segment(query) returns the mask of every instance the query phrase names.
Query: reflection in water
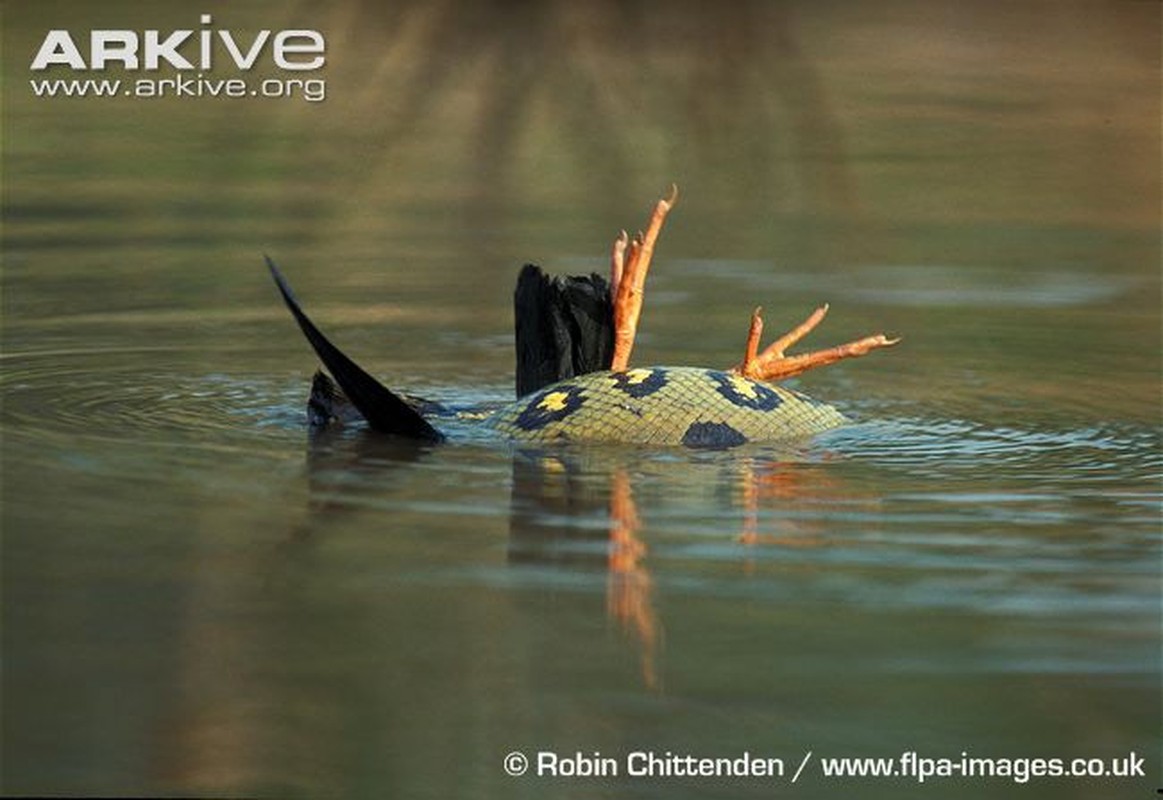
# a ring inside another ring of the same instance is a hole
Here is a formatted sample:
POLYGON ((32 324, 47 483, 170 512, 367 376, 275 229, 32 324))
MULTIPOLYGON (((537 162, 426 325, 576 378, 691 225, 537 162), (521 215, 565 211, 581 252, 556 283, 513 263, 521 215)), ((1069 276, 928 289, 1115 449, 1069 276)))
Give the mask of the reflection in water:
POLYGON ((643 562, 647 553, 647 546, 639 536, 641 525, 634 502, 629 478, 626 470, 618 468, 611 477, 610 518, 609 577, 607 592, 607 610, 609 615, 637 638, 641 647, 642 673, 646 687, 653 688, 659 686, 656 659, 656 649, 662 636, 653 601, 653 586, 650 574, 643 562))
POLYGON ((586 474, 573 459, 548 452, 525 451, 515 454, 513 468, 510 562, 521 564, 555 564, 602 567, 608 570, 606 610, 611 618, 636 638, 640 650, 644 684, 652 689, 660 685, 655 655, 661 638, 661 627, 654 606, 652 579, 645 562, 648 547, 639 535, 641 528, 626 467, 617 463, 607 475, 586 474), (592 526, 578 527, 578 520, 589 520, 592 526))
MULTIPOLYGON (((520 449, 513 454, 509 520, 508 563, 552 568, 566 582, 579 573, 600 569, 606 573, 606 606, 608 618, 631 637, 639 654, 644 686, 661 690, 660 650, 664 637, 644 527, 634 495, 634 475, 659 455, 673 461, 674 453, 647 455, 592 449, 584 450, 520 449)), ((666 492, 682 503, 688 493, 717 495, 730 537, 748 547, 765 545, 815 547, 822 545, 825 523, 806 514, 801 520, 794 512, 800 499, 811 502, 822 494, 855 510, 875 501, 845 496, 837 480, 804 464, 793 451, 770 447, 757 454, 699 453, 713 458, 706 464, 667 465, 681 473, 696 467, 689 486, 681 479, 666 492)), ((308 514, 290 530, 290 542, 310 540, 339 516, 384 503, 384 491, 392 492, 393 475, 407 476, 409 468, 432 455, 433 447, 361 430, 323 429, 312 434, 308 454, 308 514)), ((743 553, 742 568, 744 575, 753 573, 754 562, 743 553)), ((678 451, 678 461, 696 457, 688 451, 678 451)))
POLYGON ((824 473, 816 472, 806 473, 795 464, 773 460, 745 457, 740 459, 738 486, 744 516, 740 541, 747 545, 772 544, 803 547, 819 545, 824 526, 817 520, 798 520, 787 516, 769 526, 762 523, 762 509, 766 506, 794 506, 796 500, 805 495, 816 497, 825 489, 831 494, 836 490, 835 482, 824 473))
MULTIPOLYGON (((564 568, 602 567, 608 571, 606 609, 610 618, 633 638, 639 651, 644 685, 655 690, 662 688, 659 661, 664 628, 658 611, 655 584, 631 475, 650 459, 614 451, 571 452, 527 450, 516 453, 513 462, 510 562, 522 564, 549 564, 564 568)), ((808 515, 803 519, 784 513, 801 499, 816 500, 823 494, 857 512, 877 506, 873 498, 846 497, 840 482, 796 460, 794 454, 767 447, 765 455, 724 454, 709 465, 711 472, 693 485, 670 489, 680 503, 688 493, 727 493, 719 513, 731 524, 737 525, 735 539, 747 547, 770 545, 804 547, 822 546, 827 523, 808 515)), ((753 559, 743 558, 743 574, 753 573, 753 559)), ((669 465, 681 473, 692 466, 669 465)))
MULTIPOLYGON (((810 549, 827 547, 835 528, 826 517, 818 513, 820 505, 844 509, 846 513, 870 520, 878 518, 881 503, 879 492, 862 492, 846 485, 828 471, 779 457, 758 458, 747 456, 739 459, 736 484, 743 517, 739 542, 747 548, 765 547, 810 549)), ((744 560, 744 573, 751 577, 759 573, 757 551, 744 560)))
POLYGON ((409 439, 379 434, 360 426, 354 430, 342 427, 327 427, 311 430, 307 457, 310 517, 304 524, 304 531, 314 530, 319 521, 331 515, 359 507, 360 496, 372 497, 383 492, 386 486, 385 479, 393 472, 421 460, 432 450, 431 445, 409 439))

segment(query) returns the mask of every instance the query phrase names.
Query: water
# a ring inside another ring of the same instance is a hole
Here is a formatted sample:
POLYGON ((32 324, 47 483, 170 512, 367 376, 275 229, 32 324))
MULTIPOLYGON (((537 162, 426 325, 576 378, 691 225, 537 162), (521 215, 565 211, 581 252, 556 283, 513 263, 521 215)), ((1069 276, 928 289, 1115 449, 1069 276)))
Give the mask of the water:
MULTIPOLYGON (((835 797, 1125 797, 1160 786, 1160 311, 1157 7, 963 10, 960 5, 762 9, 709 18, 697 7, 633 7, 654 25, 635 49, 620 5, 593 15, 550 4, 536 14, 483 5, 484 26, 436 4, 354 19, 354 4, 286 11, 258 1, 214 16, 223 28, 321 28, 329 38, 327 102, 50 100, 29 97, 25 57, 48 28, 111 25, 99 8, 7 10, 3 357, 3 791, 15 794, 472 797, 835 797), (264 273, 263 252, 280 261, 309 311, 343 347, 392 386, 444 401, 504 400, 512 395, 510 289, 524 259, 560 272, 600 269, 612 233, 638 224, 671 179, 685 191, 661 238, 636 361, 725 367, 740 358, 750 309, 762 302, 770 331, 792 324, 825 299, 833 312, 808 342, 824 345, 880 330, 905 337, 899 348, 804 376, 792 385, 842 408, 857 424, 807 441, 716 451, 517 447, 461 427, 446 447, 413 447, 352 430, 312 438, 304 424, 304 396, 315 362, 264 273), (823 757, 897 757, 910 750, 927 757, 1147 758, 1145 778, 837 779, 821 774, 823 757), (644 752, 783 759, 783 778, 511 778, 502 767, 510 751, 612 757, 644 752)), ((180 8, 124 11, 116 24, 167 29, 196 24, 180 8)))

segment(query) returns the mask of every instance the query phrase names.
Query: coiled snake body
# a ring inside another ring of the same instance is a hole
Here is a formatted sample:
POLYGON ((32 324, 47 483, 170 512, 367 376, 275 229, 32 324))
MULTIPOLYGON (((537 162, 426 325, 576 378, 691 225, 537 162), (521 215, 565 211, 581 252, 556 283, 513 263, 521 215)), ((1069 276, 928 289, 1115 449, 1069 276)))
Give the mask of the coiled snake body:
POLYGON ((500 409, 484 419, 482 423, 519 441, 584 441, 719 447, 805 436, 843 425, 845 417, 831 406, 784 387, 751 380, 730 372, 688 367, 649 367, 617 372, 594 372, 555 383, 500 409))

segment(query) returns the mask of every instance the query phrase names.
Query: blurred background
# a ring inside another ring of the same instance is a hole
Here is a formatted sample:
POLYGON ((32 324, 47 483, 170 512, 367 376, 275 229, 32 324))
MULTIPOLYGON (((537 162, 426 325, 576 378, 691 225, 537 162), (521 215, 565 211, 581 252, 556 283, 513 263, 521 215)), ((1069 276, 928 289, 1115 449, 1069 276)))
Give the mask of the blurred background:
POLYGON ((497 2, 234 3, 213 11, 213 26, 252 35, 261 29, 311 28, 326 34, 327 57, 327 99, 43 99, 30 96, 26 66, 47 28, 200 29, 197 11, 176 3, 39 4, 6 8, 8 232, 10 247, 39 245, 206 249, 211 270, 233 255, 239 288, 252 276, 237 272, 259 247, 341 283, 368 258, 420 281, 479 281, 491 300, 503 296, 516 261, 600 255, 616 230, 641 224, 653 198, 674 180, 683 190, 681 213, 667 234, 666 253, 688 259, 751 259, 834 271, 873 265, 997 270, 1002 282, 1045 267, 1079 266, 1155 277, 1158 210, 1158 10, 1154 3, 801 3, 497 2), (457 275, 426 260, 438 247, 456 254, 457 275))

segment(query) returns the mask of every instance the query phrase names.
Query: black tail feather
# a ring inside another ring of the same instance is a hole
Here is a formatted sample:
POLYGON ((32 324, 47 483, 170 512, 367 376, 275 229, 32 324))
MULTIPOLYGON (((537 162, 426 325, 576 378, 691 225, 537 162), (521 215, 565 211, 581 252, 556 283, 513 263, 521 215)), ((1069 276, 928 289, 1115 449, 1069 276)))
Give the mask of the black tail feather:
POLYGON ((516 351, 516 388, 518 398, 559 380, 609 368, 613 353, 613 310, 609 284, 600 275, 548 277, 539 267, 528 263, 520 272, 514 296, 516 351))
POLYGON ((431 442, 442 442, 445 437, 428 423, 417 411, 363 370, 329 341, 303 312, 281 272, 268 256, 266 262, 284 300, 308 340, 323 363, 355 407, 373 430, 431 442))

